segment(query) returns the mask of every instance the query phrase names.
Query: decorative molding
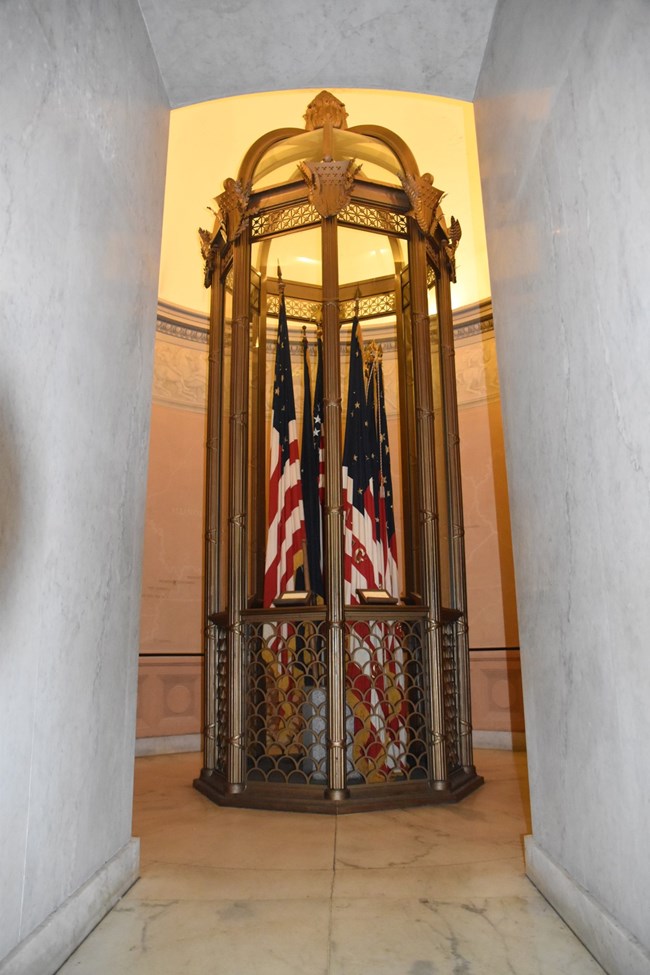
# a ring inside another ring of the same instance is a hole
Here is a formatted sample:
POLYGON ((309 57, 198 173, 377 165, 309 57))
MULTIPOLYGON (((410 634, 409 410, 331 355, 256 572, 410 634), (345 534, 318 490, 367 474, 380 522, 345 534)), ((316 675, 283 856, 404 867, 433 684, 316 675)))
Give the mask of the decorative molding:
MULTIPOLYGON (((159 301, 156 327, 158 338, 155 354, 153 397, 155 402, 195 411, 205 411, 207 392, 207 350, 209 334, 208 315, 167 302, 159 301)), ((459 405, 461 409, 492 401, 500 397, 491 301, 488 299, 454 311, 455 357, 459 405)), ((394 328, 389 319, 395 312, 395 295, 391 291, 362 296, 359 300, 360 319, 386 317, 386 327, 373 328, 373 337, 383 343, 385 355, 393 354, 395 347, 394 328)), ((318 323, 321 312, 321 303, 299 298, 286 297, 288 317, 296 322, 318 323)), ((342 323, 350 321, 354 314, 355 301, 351 299, 339 302, 339 316, 342 323)), ((270 293, 267 297, 267 315, 271 318, 278 317, 279 297, 270 293)), ((292 353, 302 355, 301 337, 297 332, 292 342, 292 353)), ((276 343, 270 338, 266 344, 274 353, 276 343)), ((346 341, 342 335, 342 348, 346 341)))
POLYGON ((196 411, 205 411, 207 407, 207 375, 208 371, 207 346, 195 343, 193 347, 181 342, 169 341, 156 341, 154 352, 154 370, 152 394, 154 402, 175 406, 196 411))
POLYGON ((158 319, 156 325, 156 331, 160 334, 207 346, 209 339, 208 331, 191 326, 184 325, 163 319, 158 319))
POLYGON ((209 315, 167 302, 158 300, 156 330, 160 334, 168 335, 191 342, 207 345, 209 338, 209 315))
POLYGON ((500 396, 500 391, 496 353, 496 344, 493 332, 479 333, 479 339, 455 344, 455 365, 458 405, 460 409, 497 400, 500 396))

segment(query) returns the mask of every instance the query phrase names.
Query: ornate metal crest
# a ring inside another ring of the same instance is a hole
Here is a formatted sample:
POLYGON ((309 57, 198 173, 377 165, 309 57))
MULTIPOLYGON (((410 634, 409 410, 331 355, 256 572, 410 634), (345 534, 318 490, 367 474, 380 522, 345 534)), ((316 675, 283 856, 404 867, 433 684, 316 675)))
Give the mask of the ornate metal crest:
POLYGON ((229 178, 224 181, 224 192, 215 198, 220 210, 221 219, 225 227, 228 241, 233 241, 239 236, 246 225, 247 218, 251 215, 248 208, 251 186, 243 187, 239 180, 229 178))
POLYGON ((450 225, 448 231, 448 239, 445 245, 445 251, 449 259, 451 268, 451 278, 452 282, 456 282, 456 270, 455 253, 462 236, 462 230, 460 222, 452 215, 450 225))
POLYGON ((204 284, 206 288, 210 287, 214 268, 214 247, 218 235, 214 235, 209 231, 203 228, 199 228, 198 232, 200 240, 201 253, 204 260, 204 284))
POLYGON ((323 218, 334 216, 349 203, 355 178, 362 165, 355 165, 355 160, 340 160, 325 159, 319 162, 304 162, 299 163, 300 170, 309 188, 308 195, 310 202, 323 218))
POLYGON ((347 125, 346 120, 348 116, 343 103, 330 92, 323 89, 310 103, 304 116, 306 124, 305 128, 308 132, 321 127, 329 123, 335 128, 346 129, 347 125))
POLYGON ((412 209, 409 215, 414 217, 423 233, 432 235, 438 223, 437 210, 444 193, 433 185, 433 177, 429 172, 417 177, 410 175, 401 176, 402 185, 411 203, 412 209))

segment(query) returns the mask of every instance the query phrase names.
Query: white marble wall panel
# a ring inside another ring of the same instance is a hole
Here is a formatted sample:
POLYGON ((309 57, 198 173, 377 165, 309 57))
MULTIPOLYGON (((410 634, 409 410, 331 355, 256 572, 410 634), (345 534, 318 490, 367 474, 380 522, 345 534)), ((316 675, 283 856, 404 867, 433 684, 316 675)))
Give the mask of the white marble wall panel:
POLYGON ((173 108, 234 94, 311 87, 379 88, 430 93, 468 100, 473 97, 496 0, 375 0, 354 4, 333 0, 326 4, 306 4, 297 0, 279 0, 271 5, 265 0, 223 4, 212 0, 192 5, 190 15, 185 0, 141 0, 141 6, 173 108))
POLYGON ((137 1, 113 0, 98 4, 23 1, 0 6, 0 116, 4 133, 0 153, 0 519, 0 689, 0 836, 0 959, 25 938, 130 841, 141 548, 157 275, 168 114, 164 92, 137 1))
POLYGON ((531 0, 500 0, 479 84, 476 109, 508 458, 535 845, 650 953, 647 894, 650 887, 650 749, 650 656, 647 652, 650 612, 647 589, 650 576, 650 388, 650 291, 647 265, 650 248, 650 57, 650 6, 639 0, 539 4, 531 0))

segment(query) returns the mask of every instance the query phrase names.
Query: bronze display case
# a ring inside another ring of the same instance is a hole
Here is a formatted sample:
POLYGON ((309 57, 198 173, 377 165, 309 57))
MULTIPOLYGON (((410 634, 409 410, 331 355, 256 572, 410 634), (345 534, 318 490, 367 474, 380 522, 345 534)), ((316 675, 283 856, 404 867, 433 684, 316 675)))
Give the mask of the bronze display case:
POLYGON ((213 231, 200 230, 207 288, 211 287, 206 503, 205 590, 205 750, 196 788, 219 804, 332 813, 455 801, 480 786, 472 751, 463 520, 451 297, 461 225, 453 217, 446 223, 431 175, 421 175, 410 150, 397 135, 375 124, 348 128, 345 106, 330 93, 323 92, 307 107, 305 129, 289 128, 269 132, 250 146, 236 179, 226 179, 213 231), (276 328, 282 300, 287 314, 293 375, 299 382, 303 350, 322 344, 323 427, 322 598, 307 597, 299 605, 263 605, 269 481, 269 435, 276 328), (364 347, 386 363, 394 492, 395 531, 399 534, 399 592, 347 603, 344 577, 343 410, 353 319, 363 332, 364 347), (287 273, 287 255, 294 253, 310 273, 287 273), (284 280, 275 266, 282 256, 284 280))

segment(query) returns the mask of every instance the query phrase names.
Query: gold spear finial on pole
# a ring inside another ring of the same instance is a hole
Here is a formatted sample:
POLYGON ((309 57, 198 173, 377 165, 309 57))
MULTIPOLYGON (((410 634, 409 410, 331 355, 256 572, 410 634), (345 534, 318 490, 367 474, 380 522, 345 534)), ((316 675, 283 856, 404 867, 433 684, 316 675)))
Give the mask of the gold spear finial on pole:
POLYGON ((359 314, 361 294, 360 286, 357 287, 355 294, 355 315, 358 319, 359 314))
POLYGON ((282 274, 280 264, 278 260, 277 269, 277 277, 280 295, 284 295, 285 286, 282 278, 282 274))

